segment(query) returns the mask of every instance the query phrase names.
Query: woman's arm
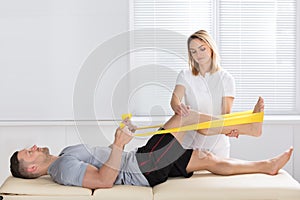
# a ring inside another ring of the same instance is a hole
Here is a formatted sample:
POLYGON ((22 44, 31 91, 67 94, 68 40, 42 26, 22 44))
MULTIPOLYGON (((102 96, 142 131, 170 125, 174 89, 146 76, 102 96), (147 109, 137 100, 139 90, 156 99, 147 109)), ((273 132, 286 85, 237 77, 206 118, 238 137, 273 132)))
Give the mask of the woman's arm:
POLYGON ((171 106, 174 112, 179 115, 187 115, 189 112, 189 107, 182 103, 181 102, 183 97, 185 93, 185 87, 181 85, 176 85, 172 95, 171 104, 171 106))
MULTIPOLYGON (((228 97, 223 97, 222 100, 222 114, 227 114, 231 113, 232 108, 234 99, 234 97, 232 97, 226 96, 228 97)), ((231 131, 227 133, 226 136, 230 137, 234 137, 238 138, 239 137, 239 133, 238 129, 232 129, 234 130, 229 130, 231 131)))
POLYGON ((234 99, 234 97, 223 97, 222 100, 222 116, 223 114, 227 114, 231 113, 232 108, 234 99))
MULTIPOLYGON (((237 134, 246 135, 257 137, 259 137, 262 133, 262 122, 255 122, 253 123, 237 125, 234 125, 223 127, 212 128, 206 129, 197 130, 198 133, 206 135, 213 135, 222 133, 223 134, 227 134, 232 132, 232 130, 237 130, 237 134)), ((213 116, 201 113, 191 110, 189 115, 187 116, 181 117, 183 116, 174 115, 165 123, 163 127, 167 129, 175 128, 200 123, 215 120, 219 118, 213 116)), ((253 113, 263 112, 264 110, 264 101, 260 96, 259 98, 253 109, 253 113)))

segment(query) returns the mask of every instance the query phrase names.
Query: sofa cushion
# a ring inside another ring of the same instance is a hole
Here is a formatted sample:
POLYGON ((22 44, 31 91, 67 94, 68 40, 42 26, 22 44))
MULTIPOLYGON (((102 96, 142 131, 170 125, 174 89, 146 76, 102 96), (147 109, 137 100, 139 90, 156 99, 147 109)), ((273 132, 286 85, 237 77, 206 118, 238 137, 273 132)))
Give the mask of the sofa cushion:
POLYGON ((108 189, 97 189, 95 190, 93 195, 94 199, 101 199, 118 200, 123 199, 123 200, 127 199, 134 200, 153 200, 153 196, 152 189, 151 187, 133 186, 127 185, 114 185, 112 188, 108 189))
POLYGON ((24 179, 12 177, 12 176, 8 177, 2 185, 0 189, 0 194, 9 194, 28 195, 53 196, 89 196, 92 194, 92 190, 84 188, 78 187, 66 186, 60 185, 56 183, 51 180, 50 176, 46 175, 48 176, 43 176, 36 179, 24 179))
POLYGON ((249 174, 245 175, 223 176, 215 175, 208 172, 203 172, 195 173, 192 177, 187 179, 177 178, 170 179, 165 183, 158 185, 153 188, 154 199, 157 200, 181 199, 198 200, 218 200, 222 199, 235 200, 258 200, 265 199, 288 200, 300 200, 300 184, 296 181, 285 171, 281 170, 278 175, 273 176, 262 174, 249 174))

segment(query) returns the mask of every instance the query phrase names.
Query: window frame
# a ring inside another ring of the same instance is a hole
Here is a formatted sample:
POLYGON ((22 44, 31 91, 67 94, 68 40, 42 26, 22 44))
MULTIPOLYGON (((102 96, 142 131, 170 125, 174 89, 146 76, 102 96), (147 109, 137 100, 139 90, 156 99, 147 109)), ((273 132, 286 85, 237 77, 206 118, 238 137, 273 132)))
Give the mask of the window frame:
POLYGON ((296 63, 295 61, 296 65, 296 111, 299 116, 300 114, 300 24, 300 2, 298 1, 296 1, 296 63))

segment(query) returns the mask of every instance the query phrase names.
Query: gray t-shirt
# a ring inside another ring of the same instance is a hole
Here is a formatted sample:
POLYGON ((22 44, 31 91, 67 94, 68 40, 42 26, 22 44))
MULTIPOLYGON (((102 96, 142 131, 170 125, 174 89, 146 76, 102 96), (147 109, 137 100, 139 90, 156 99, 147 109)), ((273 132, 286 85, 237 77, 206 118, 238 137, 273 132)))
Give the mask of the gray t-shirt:
MULTIPOLYGON (((87 166, 90 164, 98 168, 99 168, 107 161, 109 157, 111 152, 111 148, 107 147, 89 147, 88 145, 78 144, 80 145, 70 146, 65 148, 60 154, 59 158, 49 166, 48 173, 54 181, 60 184, 67 185, 78 186, 82 186, 82 182, 84 177, 87 166)), ((131 151, 129 152, 123 152, 122 156, 122 160, 120 169, 119 174, 115 182, 118 185, 122 184, 127 185, 150 186, 147 180, 141 172, 138 165, 135 155, 136 151, 131 151)))

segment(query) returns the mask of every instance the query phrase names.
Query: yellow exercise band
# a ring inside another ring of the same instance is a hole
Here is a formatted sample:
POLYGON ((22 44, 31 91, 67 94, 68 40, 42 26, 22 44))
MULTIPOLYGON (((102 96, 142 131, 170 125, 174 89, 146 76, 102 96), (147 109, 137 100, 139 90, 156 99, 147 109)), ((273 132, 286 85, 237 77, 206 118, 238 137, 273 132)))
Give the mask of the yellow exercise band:
POLYGON ((146 126, 138 127, 136 130, 148 129, 153 128, 158 128, 163 126, 163 124, 158 124, 160 125, 146 126))
POLYGON ((156 134, 162 134, 176 132, 190 131, 193 130, 206 129, 220 127, 224 127, 228 126, 245 124, 257 122, 263 122, 264 114, 264 112, 254 113, 251 112, 253 111, 246 111, 244 112, 234 113, 230 114, 222 115, 222 119, 204 122, 198 124, 194 124, 181 127, 164 130, 154 131, 153 132, 141 133, 135 134, 135 136, 148 136, 156 134))
POLYGON ((249 114, 252 114, 253 112, 253 110, 247 110, 249 111, 245 111, 232 113, 222 115, 219 117, 226 118, 238 116, 249 114))
MULTIPOLYGON (((220 118, 227 118, 231 117, 244 115, 247 114, 252 114, 253 111, 251 110, 247 110, 249 111, 245 111, 233 113, 221 115, 220 118)), ((158 128, 163 126, 163 124, 158 124, 160 125, 145 126, 139 127, 135 130, 140 130, 154 128, 158 128)), ((125 113, 124 115, 126 115, 125 113)))
POLYGON ((126 113, 128 114, 122 114, 121 118, 123 119, 121 120, 125 120, 126 118, 130 118, 129 119, 133 116, 132 115, 131 113, 126 113))
MULTIPOLYGON (((122 114, 121 118, 123 119, 121 120, 125 120, 127 118, 131 119, 132 118, 132 114, 130 113, 126 113, 128 114, 122 114)), ((122 121, 119 126, 121 129, 125 127, 125 125, 122 121)))

